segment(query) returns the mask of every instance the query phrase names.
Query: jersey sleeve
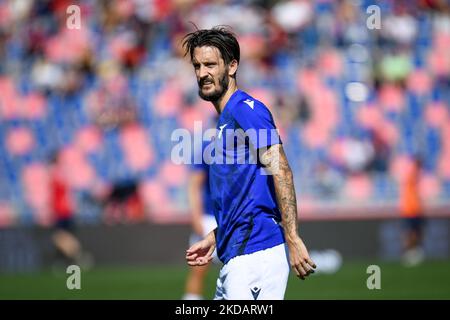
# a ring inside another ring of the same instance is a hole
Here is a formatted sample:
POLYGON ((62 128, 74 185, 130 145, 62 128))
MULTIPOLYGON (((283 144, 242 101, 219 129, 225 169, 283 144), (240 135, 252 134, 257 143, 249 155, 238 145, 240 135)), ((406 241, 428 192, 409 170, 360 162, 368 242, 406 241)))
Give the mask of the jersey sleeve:
POLYGON ((253 145, 257 149, 263 148, 268 146, 282 143, 271 113, 267 107, 262 103, 256 100, 246 99, 248 100, 238 103, 232 112, 233 116, 240 126, 245 132, 253 145))

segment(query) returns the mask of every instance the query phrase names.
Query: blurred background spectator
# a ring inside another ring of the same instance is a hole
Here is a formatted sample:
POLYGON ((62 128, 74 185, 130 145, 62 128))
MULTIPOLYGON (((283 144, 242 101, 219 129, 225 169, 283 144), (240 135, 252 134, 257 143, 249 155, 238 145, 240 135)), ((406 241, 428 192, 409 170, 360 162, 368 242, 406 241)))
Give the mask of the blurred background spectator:
POLYGON ((54 266, 66 264, 77 264, 87 268, 91 267, 93 261, 92 257, 83 247, 76 235, 76 228, 74 218, 75 214, 75 210, 68 185, 65 180, 64 169, 61 164, 59 152, 55 152, 51 157, 49 171, 50 207, 52 214, 52 219, 54 230, 52 237, 53 244, 56 250, 56 254, 54 260, 54 266))
POLYGON ((414 266, 422 262, 424 258, 423 241, 424 220, 422 200, 420 196, 419 185, 419 178, 422 166, 422 161, 419 156, 415 156, 413 162, 408 168, 404 177, 402 177, 400 197, 400 211, 403 218, 404 227, 403 262, 406 266, 414 266))

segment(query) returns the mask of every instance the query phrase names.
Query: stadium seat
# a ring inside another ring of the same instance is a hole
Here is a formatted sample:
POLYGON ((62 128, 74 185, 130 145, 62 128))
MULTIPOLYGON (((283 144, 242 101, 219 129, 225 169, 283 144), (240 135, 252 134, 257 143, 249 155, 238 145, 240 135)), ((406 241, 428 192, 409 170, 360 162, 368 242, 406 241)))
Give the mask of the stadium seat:
POLYGON ((392 111, 399 112, 403 110, 405 106, 405 99, 404 95, 402 91, 399 87, 393 85, 387 84, 381 87, 379 94, 380 103, 384 110, 388 111, 392 111))
POLYGON ((50 61, 60 63, 67 63, 79 61, 89 48, 90 44, 89 28, 71 29, 65 27, 65 24, 56 35, 49 39, 45 44, 45 52, 46 56, 50 61))
POLYGON ((35 221, 39 224, 48 225, 52 222, 51 213, 49 209, 50 189, 42 186, 49 185, 49 178, 47 166, 41 163, 32 163, 24 168, 21 175, 21 181, 24 189, 24 198, 33 211, 35 221))
POLYGON ((444 179, 448 181, 450 181, 450 150, 448 149, 441 154, 439 161, 438 168, 439 175, 444 179))
POLYGON ((204 126, 207 124, 208 114, 197 108, 193 107, 188 107, 190 108, 185 108, 183 112, 178 116, 180 127, 188 130, 193 133, 194 129, 195 122, 201 122, 201 123, 203 130, 209 129, 208 128, 204 126))
POLYGON ((14 225, 16 218, 17 220, 16 214, 17 214, 13 209, 9 203, 0 201, 0 228, 8 227, 9 226, 14 225))
POLYGON ((365 128, 370 129, 375 129, 383 120, 383 114, 381 110, 378 105, 372 104, 370 105, 363 106, 359 108, 358 108, 356 112, 357 112, 356 118, 359 124, 365 128))
POLYGON ((24 127, 20 127, 16 128, 12 128, 7 134, 6 139, 6 143, 7 149, 10 154, 14 156, 18 156, 26 154, 31 152, 35 146, 36 142, 35 143, 35 138, 32 131, 28 128, 24 127))
POLYGON ((420 186, 419 184, 420 192, 421 196, 425 199, 433 199, 439 197, 441 193, 441 185, 439 179, 435 176, 431 174, 423 174, 420 178, 420 186))
POLYGON ((311 148, 315 148, 324 147, 329 137, 328 132, 323 128, 319 122, 309 122, 301 132, 300 130, 300 136, 303 141, 307 146, 311 148))
POLYGON ((356 174, 358 175, 353 175, 348 178, 346 182, 344 194, 353 200, 360 201, 368 200, 371 195, 373 191, 372 185, 372 181, 368 175, 364 174, 356 174))
POLYGON ((181 164, 179 165, 172 163, 169 159, 160 165, 160 169, 159 173, 160 177, 160 181, 164 182, 166 186, 175 187, 181 187, 185 185, 187 180, 187 165, 181 164))
POLYGON ((175 116, 180 113, 180 109, 183 105, 182 94, 179 88, 175 86, 168 84, 162 88, 155 98, 154 103, 154 110, 155 114, 161 117, 175 116))
POLYGON ((432 85, 432 81, 430 76, 426 70, 420 69, 416 69, 408 75, 407 84, 408 89, 412 91, 414 93, 418 95, 423 95, 431 92, 432 85))
POLYGON ((343 70, 343 65, 342 58, 339 52, 335 50, 331 49, 327 49, 326 51, 321 52, 318 59, 319 63, 319 69, 321 74, 335 78, 337 78, 342 74, 343 70))
POLYGON ((450 121, 448 108, 446 106, 443 102, 431 102, 426 106, 425 110, 425 119, 428 125, 432 127, 439 128, 441 128, 444 124, 449 122, 450 121))
POLYGON ((86 153, 92 153, 98 151, 102 146, 102 132, 97 128, 91 125, 92 126, 87 126, 77 131, 74 138, 74 145, 81 150, 86 153))
POLYGON ((46 101, 44 97, 39 93, 35 92, 28 95, 23 98, 21 102, 21 110, 20 114, 22 118, 33 120, 42 120, 46 113, 46 101))
POLYGON ((73 146, 66 146, 61 152, 61 160, 64 174, 66 175, 67 181, 70 186, 75 189, 82 190, 86 190, 91 186, 95 179, 96 174, 92 166, 87 159, 80 149, 73 146))
POLYGON ((171 209, 170 198, 167 190, 162 182, 156 179, 148 179, 139 184, 139 192, 143 200, 150 218, 169 214, 171 209))
POLYGON ((145 170, 152 164, 154 160, 154 156, 153 151, 151 147, 150 140, 143 128, 137 125, 129 125, 122 130, 120 134, 120 143, 121 149, 124 154, 125 160, 127 164, 132 170, 137 171, 141 171, 145 170))

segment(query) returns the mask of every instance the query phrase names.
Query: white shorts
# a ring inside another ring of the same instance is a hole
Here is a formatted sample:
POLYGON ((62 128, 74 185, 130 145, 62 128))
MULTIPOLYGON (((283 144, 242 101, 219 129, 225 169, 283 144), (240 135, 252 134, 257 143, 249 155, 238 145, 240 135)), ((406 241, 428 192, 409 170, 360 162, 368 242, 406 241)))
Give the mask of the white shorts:
POLYGON ((284 243, 273 247, 250 254, 238 256, 232 259, 222 267, 218 280, 214 300, 283 300, 287 285, 290 267, 287 248, 284 243))
MULTIPOLYGON (((202 218, 203 233, 203 237, 204 237, 213 230, 217 227, 217 223, 215 217, 211 215, 205 214, 204 214, 202 218)), ((193 232, 190 236, 189 241, 189 245, 191 246, 197 242, 201 241, 203 238, 199 235, 193 232)), ((213 254, 213 262, 215 263, 219 263, 220 261, 218 258, 216 250, 215 250, 213 254)))

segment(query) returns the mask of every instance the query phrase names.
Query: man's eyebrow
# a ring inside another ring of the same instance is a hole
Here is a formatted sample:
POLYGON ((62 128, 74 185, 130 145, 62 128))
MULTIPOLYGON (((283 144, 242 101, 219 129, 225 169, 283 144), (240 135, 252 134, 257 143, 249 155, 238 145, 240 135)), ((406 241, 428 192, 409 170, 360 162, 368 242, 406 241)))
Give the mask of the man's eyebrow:
POLYGON ((209 64, 217 64, 217 61, 213 60, 207 60, 200 62, 196 60, 193 60, 192 63, 193 65, 197 65, 201 63, 206 64, 204 65, 209 64))

